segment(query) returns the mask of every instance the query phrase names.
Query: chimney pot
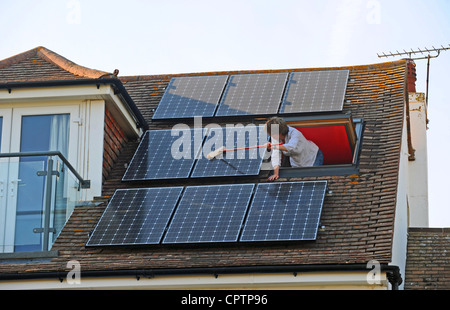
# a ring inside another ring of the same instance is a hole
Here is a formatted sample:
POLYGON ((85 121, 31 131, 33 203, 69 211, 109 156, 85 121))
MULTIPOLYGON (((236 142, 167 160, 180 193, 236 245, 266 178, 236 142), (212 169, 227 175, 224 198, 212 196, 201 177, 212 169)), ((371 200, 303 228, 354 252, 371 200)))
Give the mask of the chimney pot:
POLYGON ((415 83, 417 79, 416 76, 416 66, 415 62, 411 59, 407 59, 407 67, 408 71, 407 74, 408 92, 416 92, 416 85, 415 83))

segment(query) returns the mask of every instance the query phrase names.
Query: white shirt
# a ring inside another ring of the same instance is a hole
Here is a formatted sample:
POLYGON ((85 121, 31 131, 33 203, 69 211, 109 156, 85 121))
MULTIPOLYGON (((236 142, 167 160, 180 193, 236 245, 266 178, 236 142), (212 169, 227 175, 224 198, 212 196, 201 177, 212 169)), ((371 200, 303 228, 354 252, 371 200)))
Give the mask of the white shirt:
MULTIPOLYGON (((301 132, 294 128, 289 126, 289 131, 285 138, 285 142, 282 146, 286 147, 287 151, 282 151, 275 149, 272 150, 271 159, 272 165, 275 169, 276 166, 281 166, 281 151, 285 155, 290 157, 290 162, 292 167, 311 167, 314 163, 319 149, 317 145, 311 141, 307 140, 301 132)), ((280 142, 272 138, 272 143, 276 144, 280 142)))

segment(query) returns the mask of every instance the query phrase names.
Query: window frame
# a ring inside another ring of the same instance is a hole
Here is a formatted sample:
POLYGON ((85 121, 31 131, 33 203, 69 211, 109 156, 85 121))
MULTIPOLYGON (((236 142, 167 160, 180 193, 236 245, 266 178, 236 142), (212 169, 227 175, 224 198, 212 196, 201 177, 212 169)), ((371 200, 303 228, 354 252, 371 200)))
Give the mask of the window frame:
POLYGON ((332 164, 313 167, 280 167, 279 176, 281 178, 306 177, 329 176, 335 175, 336 176, 359 174, 359 162, 363 138, 363 134, 365 125, 364 119, 360 118, 352 118, 351 114, 330 114, 326 115, 301 116, 289 117, 285 117, 284 119, 289 126, 296 127, 302 126, 306 127, 321 126, 330 126, 341 125, 345 126, 350 145, 353 155, 352 163, 342 164, 332 164))
MULTIPOLYGON (((75 165, 77 164, 79 144, 79 125, 73 121, 79 117, 79 105, 75 104, 65 104, 59 101, 54 103, 18 104, 0 109, 3 116, 7 115, 5 129, 5 117, 3 120, 3 128, 2 133, 6 141, 2 142, 3 146, 2 153, 17 153, 21 152, 22 127, 23 117, 31 116, 50 115, 69 114, 69 125, 68 149, 67 157, 69 161, 75 165)), ((44 249, 37 251, 32 250, 30 251, 16 252, 14 248, 15 247, 18 191, 19 181, 19 157, 12 157, 8 159, 2 158, 0 162, 7 163, 8 171, 3 186, 3 191, 8 193, 9 198, 0 201, 0 225, 1 229, 0 236, 0 260, 5 254, 22 253, 35 253, 48 252, 50 249, 44 249), (15 183, 10 183, 12 179, 15 183)), ((5 257, 15 257, 10 255, 5 257)))

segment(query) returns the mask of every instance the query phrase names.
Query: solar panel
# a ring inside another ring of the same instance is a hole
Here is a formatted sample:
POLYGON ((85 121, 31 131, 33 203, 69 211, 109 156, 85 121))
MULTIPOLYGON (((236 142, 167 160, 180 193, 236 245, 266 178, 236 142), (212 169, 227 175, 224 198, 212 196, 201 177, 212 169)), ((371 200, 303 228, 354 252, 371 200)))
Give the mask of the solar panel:
POLYGON ((171 222, 166 235, 162 243, 200 243, 223 242, 236 242, 241 228, 252 193, 254 186, 253 184, 239 184, 237 185, 227 185, 197 186, 187 187, 171 222))
POLYGON ((280 241, 303 240, 315 240, 316 238, 324 198, 327 185, 327 181, 318 181, 314 182, 263 183, 258 185, 252 202, 246 222, 244 226, 240 241, 280 241))
POLYGON ((221 75, 219 76, 206 76, 184 77, 176 77, 172 78, 153 116, 153 119, 188 118, 197 116, 208 117, 212 117, 215 111, 226 84, 228 77, 227 75, 221 75))
POLYGON ((90 237, 86 245, 91 246, 126 245, 158 244, 160 241, 182 191, 183 187, 167 187, 165 188, 131 189, 125 190, 117 190, 111 199, 98 223, 90 237))
POLYGON ((219 156, 215 159, 209 161, 206 157, 209 153, 223 146, 227 149, 241 148, 245 147, 261 145, 268 141, 268 137, 262 126, 258 126, 252 124, 239 127, 230 126, 219 128, 210 128, 209 133, 205 140, 202 151, 202 157, 198 159, 194 167, 191 177, 212 177, 235 176, 240 176, 259 175, 261 166, 265 153, 265 149, 255 149, 226 152, 223 156, 219 156))
POLYGON ((280 108, 280 114, 287 113, 295 113, 341 111, 343 107, 344 100, 347 84, 349 74, 349 70, 329 70, 327 71, 315 71, 297 72, 291 73, 284 98, 280 108))
POLYGON ((282 99, 283 92, 287 81, 288 73, 268 73, 264 74, 253 74, 231 75, 215 116, 255 115, 272 114, 276 114, 282 99))
POLYGON ((200 150, 203 138, 203 129, 199 128, 193 129, 183 129, 177 130, 173 129, 163 130, 150 130, 145 133, 126 171, 122 180, 128 181, 159 179, 186 178, 188 177, 193 166, 195 158, 200 150))

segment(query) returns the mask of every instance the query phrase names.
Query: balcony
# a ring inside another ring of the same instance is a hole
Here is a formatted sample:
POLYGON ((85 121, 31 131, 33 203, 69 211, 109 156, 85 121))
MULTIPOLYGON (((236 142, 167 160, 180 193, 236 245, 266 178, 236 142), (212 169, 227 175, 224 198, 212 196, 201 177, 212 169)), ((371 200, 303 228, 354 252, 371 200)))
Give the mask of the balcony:
POLYGON ((32 254, 40 257, 44 253, 49 254, 53 244, 76 206, 83 203, 80 199, 83 190, 90 188, 90 180, 84 180, 64 156, 58 151, 42 152, 0 153, 0 253, 0 257, 8 257, 15 258, 32 254))

